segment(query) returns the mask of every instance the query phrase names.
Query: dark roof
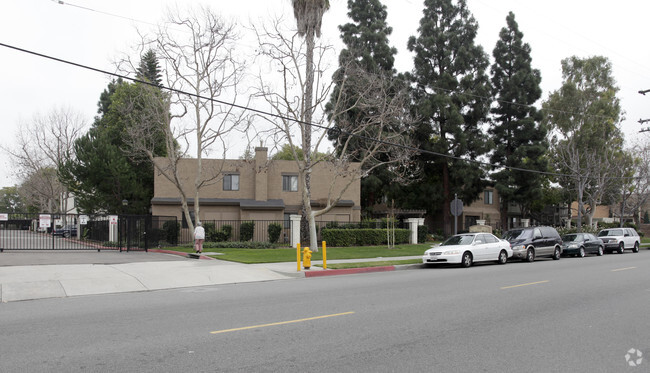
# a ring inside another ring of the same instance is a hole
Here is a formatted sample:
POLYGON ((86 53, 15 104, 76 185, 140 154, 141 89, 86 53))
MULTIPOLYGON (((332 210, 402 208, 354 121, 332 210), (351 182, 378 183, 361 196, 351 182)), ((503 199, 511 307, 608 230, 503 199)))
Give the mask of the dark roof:
MULTIPOLYGON (((200 204, 204 206, 239 206, 243 209, 285 209, 284 201, 280 199, 264 201, 258 201, 247 199, 230 199, 208 198, 200 198, 200 204)), ((151 204, 162 205, 177 205, 181 204, 181 198, 168 198, 156 197, 151 200, 151 204)), ((194 204, 194 198, 188 198, 186 202, 190 205, 194 204)))

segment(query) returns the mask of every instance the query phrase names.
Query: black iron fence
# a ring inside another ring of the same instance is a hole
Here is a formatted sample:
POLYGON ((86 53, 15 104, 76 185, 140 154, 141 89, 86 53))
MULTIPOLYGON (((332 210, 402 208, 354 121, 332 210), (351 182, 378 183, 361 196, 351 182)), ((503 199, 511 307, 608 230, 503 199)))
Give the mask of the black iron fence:
MULTIPOLYGON (((202 224, 205 230, 207 242, 237 242, 242 241, 269 242, 289 246, 290 242, 291 227, 289 221, 277 220, 251 220, 247 221, 237 220, 202 220, 202 224)), ((179 223, 178 244, 188 244, 193 242, 193 232, 188 228, 181 228, 179 223)), ((166 228, 164 232, 170 232, 166 228)))
MULTIPOLYGON (((103 215, 10 213, 12 214, 0 214, 0 252, 6 250, 107 250, 146 251, 151 248, 191 244, 193 240, 193 232, 183 226, 175 216, 128 215, 103 215)), ((291 232, 291 225, 289 220, 259 220, 251 221, 231 220, 227 221, 215 220, 202 221, 206 234, 206 242, 239 242, 244 241, 269 242, 283 246, 290 246, 291 232)), ((329 222, 322 221, 317 223, 318 240, 321 241, 321 232, 326 228, 349 229, 386 229, 386 221, 367 221, 355 223, 329 222)), ((397 222, 395 228, 405 228, 403 223, 397 222)))
POLYGON ((134 215, 122 215, 118 217, 119 227, 119 247, 128 251, 146 251, 150 248, 169 246, 176 246, 178 243, 178 234, 179 224, 176 217, 168 216, 134 215))
POLYGON ((97 215, 93 215, 34 213, 10 213, 0 215, 0 252, 6 250, 103 250, 120 249, 115 245, 109 245, 108 217, 97 215))

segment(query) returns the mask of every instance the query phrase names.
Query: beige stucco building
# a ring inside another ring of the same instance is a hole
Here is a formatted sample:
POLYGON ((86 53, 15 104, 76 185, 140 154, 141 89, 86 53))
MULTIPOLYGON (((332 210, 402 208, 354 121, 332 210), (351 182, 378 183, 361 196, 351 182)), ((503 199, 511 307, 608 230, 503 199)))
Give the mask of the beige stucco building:
MULTIPOLYGON (((249 160, 232 160, 202 159, 204 175, 213 175, 214 179, 203 186, 200 190, 200 220, 289 220, 289 215, 300 213, 302 189, 298 179, 298 164, 294 161, 268 159, 268 149, 263 147, 257 147, 254 158, 249 160)), ((360 222, 360 194, 359 165, 352 163, 343 172, 330 163, 322 162, 314 166, 311 176, 312 205, 315 210, 324 207, 328 198, 336 198, 342 189, 349 184, 338 204, 330 211, 317 220, 325 221, 360 222)), ((180 195, 174 184, 157 171, 154 171, 154 197, 152 201, 152 215, 175 216, 180 220, 185 220, 182 212, 180 195)), ((180 178, 193 215, 193 202, 195 194, 196 163, 197 159, 180 159, 179 168, 180 178)), ((169 161, 165 158, 159 158, 155 161, 163 164, 169 161)))

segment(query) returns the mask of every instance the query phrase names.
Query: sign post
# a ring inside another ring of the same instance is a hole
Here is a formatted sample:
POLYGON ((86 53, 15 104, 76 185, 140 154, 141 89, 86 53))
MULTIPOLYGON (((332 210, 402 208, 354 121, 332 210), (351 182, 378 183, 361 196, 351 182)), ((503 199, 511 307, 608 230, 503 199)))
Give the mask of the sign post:
POLYGON ((454 217, 454 235, 457 234, 457 218, 462 214, 463 210, 463 201, 457 198, 457 194, 455 192, 454 196, 454 200, 453 200, 450 205, 451 213, 454 217))

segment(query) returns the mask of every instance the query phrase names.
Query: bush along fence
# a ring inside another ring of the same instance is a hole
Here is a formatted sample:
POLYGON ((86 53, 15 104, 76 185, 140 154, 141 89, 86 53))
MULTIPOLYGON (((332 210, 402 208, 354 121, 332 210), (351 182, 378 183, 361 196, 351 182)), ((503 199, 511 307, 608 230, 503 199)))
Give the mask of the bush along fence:
MULTIPOLYGON (((417 242, 424 242, 428 233, 426 227, 418 224, 415 235, 408 222, 394 222, 395 230, 389 233, 387 228, 388 224, 384 219, 349 223, 316 221, 317 237, 319 244, 324 240, 331 246, 357 246, 386 244, 390 234, 390 240, 397 244, 410 243, 415 242, 413 237, 417 237, 417 242)), ((259 220, 249 221, 232 220, 228 221, 210 220, 203 220, 202 224, 206 233, 206 247, 227 247, 219 243, 229 243, 230 247, 235 244, 239 247, 253 247, 292 246, 292 221, 259 220)), ((163 227, 167 237, 174 237, 167 242, 175 242, 179 245, 190 245, 193 241, 193 234, 188 227, 182 228, 179 222, 172 222, 163 227)))

